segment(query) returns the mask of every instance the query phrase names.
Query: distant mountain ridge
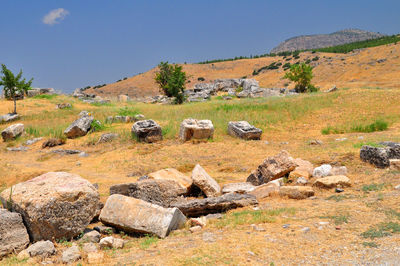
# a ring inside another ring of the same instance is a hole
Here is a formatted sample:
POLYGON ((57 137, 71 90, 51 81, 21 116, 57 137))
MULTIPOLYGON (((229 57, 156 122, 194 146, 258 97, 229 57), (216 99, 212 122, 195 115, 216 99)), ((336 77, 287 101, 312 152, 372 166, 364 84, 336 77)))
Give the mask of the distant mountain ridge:
POLYGON ((358 29, 347 29, 328 34, 304 35, 290 38, 281 43, 276 47, 271 50, 271 53, 276 53, 288 51, 292 51, 313 49, 329 47, 339 45, 371 39, 379 38, 387 35, 384 34, 366 31, 358 29))

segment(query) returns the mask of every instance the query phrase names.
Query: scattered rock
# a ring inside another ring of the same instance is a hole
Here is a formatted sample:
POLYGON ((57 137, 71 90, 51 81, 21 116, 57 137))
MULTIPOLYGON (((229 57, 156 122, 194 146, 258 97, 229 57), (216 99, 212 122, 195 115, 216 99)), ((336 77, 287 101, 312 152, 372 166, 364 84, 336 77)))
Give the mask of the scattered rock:
POLYGON ((395 185, 395 190, 400 190, 400 184, 396 186, 395 185))
POLYGON ((27 151, 28 149, 29 148, 24 146, 21 146, 17 147, 9 147, 5 148, 8 150, 6 151, 12 151, 16 152, 23 151, 27 151))
POLYGON ((339 142, 344 141, 348 140, 346 139, 348 138, 336 138, 338 139, 334 139, 339 142))
POLYGON ((56 105, 56 109, 65 109, 72 108, 72 105, 69 103, 61 103, 56 105))
POLYGON ((248 193, 252 191, 257 187, 248 182, 242 182, 240 183, 230 183, 223 186, 222 191, 223 194, 232 193, 236 193, 243 194, 248 193))
POLYGON ((11 140, 13 140, 20 136, 24 131, 24 125, 22 124, 15 124, 13 125, 12 125, 3 130, 1 134, 4 142, 11 140))
POLYGON ((212 139, 213 137, 214 131, 214 127, 211 120, 198 120, 190 118, 185 120, 181 123, 180 127, 179 138, 183 141, 187 141, 191 139, 212 139))
POLYGON ((0 209, 0 260, 4 256, 14 252, 18 252, 24 249, 29 243, 29 236, 27 232, 26 228, 23 223, 22 217, 19 213, 11 212, 5 209, 0 209))
POLYGON ((21 260, 26 260, 30 258, 30 255, 26 249, 18 253, 17 258, 18 260, 23 261, 21 260))
POLYGON ((332 168, 329 175, 334 175, 332 176, 339 175, 347 175, 347 167, 345 166, 342 166, 338 167, 332 167, 332 168))
POLYGON ((83 152, 79 150, 72 150, 62 149, 58 149, 56 150, 52 150, 51 153, 53 153, 63 155, 69 155, 80 154, 83 152))
POLYGON ((310 228, 308 227, 304 227, 300 229, 301 232, 306 233, 310 231, 310 228))
POLYGON ((332 168, 332 166, 328 164, 324 164, 320 166, 315 168, 313 172, 313 176, 316 177, 322 177, 329 176, 331 172, 332 168))
POLYGON ((240 194, 233 193, 229 194, 226 194, 222 196, 210 198, 198 199, 181 199, 171 204, 172 207, 175 207, 182 211, 186 216, 197 217, 202 215, 206 215, 210 213, 217 213, 224 212, 231 209, 253 205, 259 204, 258 203, 255 196, 246 194, 240 194))
POLYGON ((20 117, 20 115, 18 114, 11 113, 4 115, 0 116, 0 123, 6 123, 14 121, 19 119, 20 117))
POLYGON ((78 156, 84 158, 89 156, 89 154, 85 152, 80 152, 78 156))
POLYGON ((273 193, 275 193, 279 192, 281 186, 274 183, 268 182, 270 183, 265 184, 255 187, 255 189, 248 193, 251 195, 254 195, 258 201, 259 200, 268 197, 273 193))
POLYGON ((344 192, 344 190, 340 188, 336 188, 335 191, 336 193, 340 193, 344 192))
POLYGON ((193 170, 192 172, 192 176, 193 184, 197 186, 207 197, 216 197, 220 195, 221 193, 221 189, 218 183, 210 176, 208 174, 198 163, 193 170))
POLYGON ((213 233, 209 232, 205 232, 202 234, 202 238, 204 242, 209 242, 211 243, 216 241, 216 237, 213 233))
POLYGON ((36 138, 28 140, 25 142, 25 145, 31 145, 37 142, 42 140, 44 138, 40 137, 38 138, 36 138))
POLYGON ((308 183, 308 180, 307 179, 303 177, 298 177, 300 178, 297 178, 296 182, 297 184, 304 185, 308 183))
POLYGON ((262 134, 262 130, 253 126, 246 121, 240 121, 232 122, 232 121, 228 123, 228 134, 234 137, 240 138, 246 140, 260 140, 262 134))
POLYGON ((117 194, 123 195, 143 200, 153 204, 156 204, 164 207, 168 207, 172 201, 173 201, 179 196, 187 194, 188 190, 179 185, 178 183, 172 180, 155 180, 149 179, 136 182, 116 185, 110 187, 110 195, 117 194))
POLYGON ((205 227, 207 223, 207 218, 204 216, 197 218, 191 218, 189 219, 189 223, 193 226, 198 226, 205 227))
POLYGON ((200 226, 194 226, 192 227, 188 230, 192 233, 194 233, 202 230, 202 227, 200 226))
POLYGON ((389 160, 390 170, 396 171, 400 171, 400 159, 391 159, 389 160))
POLYGON ((113 133, 104 133, 106 134, 102 134, 97 143, 98 144, 109 142, 110 142, 119 137, 119 134, 113 133))
POLYGON ((100 241, 101 235, 98 231, 94 230, 91 231, 85 234, 84 235, 81 239, 82 242, 87 242, 98 243, 100 241))
POLYGON ((304 199, 314 196, 314 192, 312 188, 313 187, 303 186, 284 186, 280 188, 279 194, 284 197, 287 197, 293 199, 304 199))
POLYGON ((297 166, 291 173, 290 171, 289 178, 291 179, 295 179, 301 177, 306 178, 306 179, 310 178, 313 172, 314 167, 312 163, 308 161, 298 158, 294 160, 297 165, 297 166))
POLYGON ((82 246, 82 250, 84 253, 97 252, 98 250, 97 245, 94 243, 90 242, 88 243, 84 243, 82 246))
POLYGON ((101 239, 99 245, 100 243, 100 248, 109 248, 120 249, 124 247, 124 240, 110 236, 101 239))
POLYGON ((335 86, 333 86, 333 87, 327 90, 326 92, 328 93, 337 91, 339 89, 335 86))
POLYGON ((116 233, 116 230, 112 227, 101 225, 94 227, 94 231, 95 230, 100 233, 105 235, 109 235, 113 233, 116 233))
POLYGON ((83 115, 78 119, 71 124, 64 132, 67 138, 76 138, 81 136, 85 136, 89 131, 91 129, 91 125, 94 120, 93 116, 87 115, 83 115))
POLYGON ((322 188, 326 188, 343 187, 347 187, 351 186, 350 180, 348 177, 341 175, 337 175, 339 176, 330 176, 319 178, 314 182, 313 186, 319 187, 322 188))
POLYGON ((134 232, 155 234, 162 238, 166 237, 171 231, 179 228, 185 224, 186 218, 178 208, 164 208, 160 206, 146 202, 142 200, 115 194, 108 198, 105 205, 100 214, 100 219, 104 224, 113 226, 127 232, 134 232))
POLYGON ((161 128, 155 121, 151 120, 143 120, 137 122, 133 124, 131 131, 133 135, 137 138, 138 141, 143 142, 151 143, 162 140, 162 132, 161 128))
POLYGON ((215 213, 213 214, 209 214, 205 216, 204 216, 207 220, 214 219, 220 219, 224 216, 220 213, 215 213))
POLYGON ((53 243, 51 241, 47 240, 48 241, 40 241, 33 244, 26 249, 26 250, 31 257, 39 256, 44 257, 48 257, 55 254, 56 252, 56 250, 53 243))
POLYGON ((80 251, 78 246, 77 245, 73 245, 73 246, 65 250, 62 254, 62 262, 67 264, 72 263, 80 259, 81 257, 80 251))
POLYGON ((163 169, 156 172, 151 173, 147 175, 149 179, 162 180, 172 180, 178 183, 182 188, 186 189, 187 193, 189 192, 193 183, 192 179, 188 177, 174 168, 166 168, 168 169, 163 169))
POLYGON ((69 239, 78 235, 83 231, 93 218, 99 201, 99 195, 96 189, 86 180, 77 175, 63 172, 50 172, 16 185, 12 187, 12 194, 9 188, 0 194, 0 198, 4 206, 9 199, 11 194, 12 209, 21 214, 31 239, 33 241, 56 239, 64 238, 69 239))
POLYGON ((142 114, 136 114, 134 117, 135 121, 137 121, 145 119, 145 116, 142 114))
POLYGON ((283 150, 281 152, 273 157, 269 157, 260 165, 259 165, 257 170, 253 171, 247 179, 247 181, 257 186, 262 184, 267 183, 272 180, 277 179, 281 177, 294 170, 297 166, 294 160, 287 151, 283 150))
POLYGON ((264 228, 260 227, 259 227, 255 224, 251 224, 252 229, 255 231, 262 232, 266 231, 264 228))
POLYGON ((307 143, 310 145, 323 145, 323 142, 321 140, 313 139, 315 140, 311 140, 307 143))
POLYGON ((89 112, 84 110, 85 111, 81 111, 78 115, 79 119, 80 118, 87 116, 91 116, 91 112, 90 114, 89 112))
POLYGON ((65 139, 53 138, 47 140, 42 143, 42 147, 43 149, 49 147, 53 147, 63 145, 66 143, 65 139))

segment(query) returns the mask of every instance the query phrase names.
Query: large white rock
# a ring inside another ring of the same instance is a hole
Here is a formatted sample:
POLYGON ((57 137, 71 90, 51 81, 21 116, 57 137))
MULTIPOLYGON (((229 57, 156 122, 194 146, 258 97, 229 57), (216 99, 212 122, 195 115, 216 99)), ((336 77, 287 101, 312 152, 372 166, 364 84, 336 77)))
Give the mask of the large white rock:
POLYGON ((0 194, 0 199, 5 206, 11 194, 12 207, 15 211, 21 214, 32 241, 47 240, 55 240, 63 238, 70 239, 80 234, 95 216, 99 202, 99 195, 96 189, 91 183, 77 175, 64 172, 50 172, 16 185, 12 187, 12 194, 9 188, 0 194))
POLYGON ((166 237, 172 230, 176 230, 184 225, 186 221, 186 218, 178 208, 166 208, 146 202, 142 200, 116 194, 114 194, 108 198, 105 205, 100 214, 100 221, 105 224, 110 225, 124 231, 132 233, 147 233, 154 234, 162 238, 166 237))
POLYGON ((94 119, 93 117, 88 115, 84 115, 78 119, 73 122, 64 132, 67 138, 76 138, 81 136, 85 136, 87 134, 91 127, 91 125, 94 119))
POLYGON ((12 140, 16 138, 21 135, 24 131, 24 125, 19 123, 20 124, 15 124, 10 126, 3 130, 1 134, 4 141, 7 141, 12 140))
POLYGON ((331 172, 332 168, 332 166, 328 164, 324 164, 320 166, 315 168, 313 171, 313 176, 316 177, 322 177, 329 176, 331 172))
POLYGON ((183 188, 187 191, 186 192, 185 194, 188 193, 193 183, 192 179, 177 170, 173 168, 168 168, 160 170, 159 171, 148 174, 149 179, 162 180, 172 180, 176 182, 183 188))
POLYGON ((0 123, 5 123, 9 122, 14 121, 20 118, 20 115, 19 114, 9 113, 8 114, 0 116, 0 123))
POLYGON ((192 172, 192 176, 193 184, 197 186, 208 197, 216 197, 220 195, 221 193, 221 189, 218 183, 210 176, 208 174, 198 163, 193 170, 192 172))
POLYGON ((13 252, 18 252, 24 249, 29 243, 29 236, 25 227, 23 223, 21 215, 19 213, 11 212, 5 209, 0 209, 0 258, 4 256, 13 252))
POLYGON ((143 142, 151 143, 162 140, 162 130, 161 128, 155 121, 151 120, 144 120, 136 122, 132 125, 131 131, 134 136, 138 141, 143 142))
POLYGON ((234 137, 240 138, 246 140, 260 140, 262 134, 262 130, 253 126, 246 121, 232 121, 228 123, 228 134, 234 137))
POLYGON ((180 128, 179 136, 182 141, 187 141, 193 138, 194 139, 212 139, 213 137, 214 131, 214 127, 211 120, 198 120, 190 118, 186 119, 181 123, 180 128))

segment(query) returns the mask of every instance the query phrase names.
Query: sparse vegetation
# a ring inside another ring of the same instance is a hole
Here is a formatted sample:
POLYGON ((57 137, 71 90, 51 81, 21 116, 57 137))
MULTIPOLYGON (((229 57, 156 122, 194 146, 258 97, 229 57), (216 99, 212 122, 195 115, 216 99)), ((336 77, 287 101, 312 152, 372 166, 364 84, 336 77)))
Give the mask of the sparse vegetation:
POLYGON ((396 233, 400 233, 400 224, 395 222, 385 222, 373 227, 366 231, 360 235, 364 238, 368 238, 372 239, 385 237, 396 233))
POLYGON ((302 93, 307 92, 315 92, 319 90, 316 87, 311 84, 311 81, 313 77, 312 68, 312 66, 311 66, 304 63, 300 64, 295 64, 291 66, 289 71, 285 74, 284 78, 292 81, 295 82, 295 88, 296 92, 302 93))
POLYGON ((359 123, 355 124, 353 121, 350 126, 328 126, 322 129, 321 132, 323 135, 334 134, 339 134, 356 132, 369 133, 377 131, 383 131, 388 129, 388 122, 385 122, 387 121, 381 119, 377 119, 375 122, 368 124, 363 124, 359 123))
POLYGON ((160 88, 166 96, 175 98, 174 102, 177 104, 182 104, 184 101, 184 94, 186 79, 186 73, 182 71, 182 66, 176 65, 171 65, 166 62, 161 62, 158 66, 159 70, 156 74, 155 79, 156 83, 158 84, 160 88))
POLYGON ((157 243, 159 239, 155 236, 149 235, 147 235, 143 238, 142 238, 139 244, 139 247, 144 250, 149 248, 152 245, 157 243))
POLYGON ((373 184, 365 185, 362 187, 362 191, 367 192, 375 191, 379 191, 383 189, 385 185, 386 184, 381 184, 371 183, 373 184))

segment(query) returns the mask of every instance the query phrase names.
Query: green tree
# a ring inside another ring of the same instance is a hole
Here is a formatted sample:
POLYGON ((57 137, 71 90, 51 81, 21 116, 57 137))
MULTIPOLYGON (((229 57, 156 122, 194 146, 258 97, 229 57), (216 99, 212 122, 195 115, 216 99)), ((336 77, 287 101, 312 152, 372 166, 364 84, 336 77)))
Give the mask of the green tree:
POLYGON ((159 65, 159 70, 156 74, 155 79, 156 83, 160 86, 160 88, 166 96, 175 98, 175 103, 180 104, 184 103, 184 93, 186 81, 187 78, 186 73, 182 71, 183 67, 176 64, 171 66, 168 62, 161 62, 159 65))
POLYGON ((0 86, 4 86, 4 94, 9 97, 13 99, 14 103, 14 109, 13 113, 15 114, 17 113, 16 106, 16 98, 18 93, 22 95, 24 95, 30 87, 32 83, 33 79, 32 79, 27 82, 25 78, 21 79, 22 77, 22 70, 15 76, 3 63, 2 65, 2 69, 1 73, 4 75, 0 77, 0 86))
POLYGON ((296 92, 302 93, 305 92, 314 92, 318 90, 318 88, 317 88, 311 84, 311 81, 313 77, 312 69, 314 69, 310 65, 303 63, 299 64, 295 64, 291 65, 289 72, 285 74, 284 78, 292 81, 295 82, 295 88, 296 92))

